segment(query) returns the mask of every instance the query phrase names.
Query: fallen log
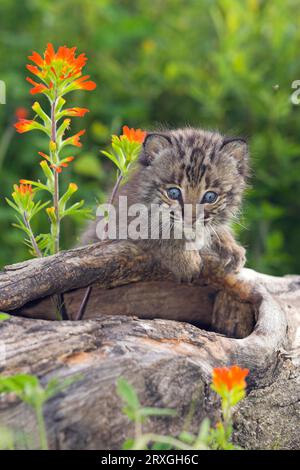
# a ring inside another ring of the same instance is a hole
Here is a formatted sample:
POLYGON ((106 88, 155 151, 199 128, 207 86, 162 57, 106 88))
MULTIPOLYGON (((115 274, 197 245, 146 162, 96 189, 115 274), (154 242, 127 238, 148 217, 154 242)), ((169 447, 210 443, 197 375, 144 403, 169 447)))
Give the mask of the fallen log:
MULTIPOLYGON (((135 386, 144 405, 176 408, 179 416, 152 419, 146 426, 150 431, 173 434, 180 432, 193 401, 196 409, 189 429, 196 431, 200 421, 207 415, 214 421, 219 417, 219 404, 209 386, 212 368, 235 363, 250 369, 248 396, 237 408, 235 415, 235 441, 246 448, 300 448, 299 409, 300 396, 298 351, 300 346, 297 331, 300 321, 300 277, 294 276, 275 278, 245 268, 239 274, 217 278, 214 264, 220 260, 209 260, 201 278, 191 285, 178 284, 147 254, 140 252, 136 246, 126 242, 105 242, 68 251, 52 257, 34 260, 8 267, 0 275, 0 310, 12 313, 11 319, 0 323, 1 340, 6 352, 1 371, 3 375, 24 372, 36 374, 45 383, 52 377, 65 377, 81 372, 83 379, 47 403, 45 413, 51 448, 68 449, 117 449, 132 432, 132 426, 121 412, 121 404, 115 390, 116 379, 122 376, 135 386), (92 295, 83 321, 54 321, 49 296, 63 292, 69 317, 74 318, 83 295, 84 287, 93 284, 92 295)), ((23 427, 34 435, 36 431, 34 418, 26 406, 10 396, 0 399, 0 423, 16 429, 23 427)))

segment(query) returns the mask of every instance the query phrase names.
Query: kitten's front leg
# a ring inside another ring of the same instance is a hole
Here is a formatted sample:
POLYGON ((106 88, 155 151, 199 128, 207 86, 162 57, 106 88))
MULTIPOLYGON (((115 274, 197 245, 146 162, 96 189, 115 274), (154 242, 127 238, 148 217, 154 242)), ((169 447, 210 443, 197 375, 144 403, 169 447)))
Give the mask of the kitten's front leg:
POLYGON ((162 264, 175 275, 176 279, 180 282, 191 282, 195 279, 199 278, 202 267, 202 263, 201 254, 196 250, 186 250, 185 241, 174 241, 168 243, 162 244, 159 251, 157 253, 157 257, 162 264))
POLYGON ((211 252, 211 257, 208 256, 208 260, 211 260, 212 266, 214 271, 217 271, 217 275, 221 275, 231 273, 238 273, 244 265, 246 261, 246 250, 240 245, 237 242, 228 228, 222 228, 215 233, 217 234, 212 234, 212 239, 209 248, 205 250, 207 255, 211 252))

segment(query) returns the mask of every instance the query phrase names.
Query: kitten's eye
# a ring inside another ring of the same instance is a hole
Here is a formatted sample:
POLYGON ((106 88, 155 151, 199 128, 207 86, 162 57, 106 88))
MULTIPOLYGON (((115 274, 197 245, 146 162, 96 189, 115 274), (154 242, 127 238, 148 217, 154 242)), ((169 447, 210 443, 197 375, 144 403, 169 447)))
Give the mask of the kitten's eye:
POLYGON ((216 192, 212 191, 207 191, 204 195, 201 202, 203 204, 210 204, 214 203, 217 199, 218 198, 218 194, 216 192))
POLYGON ((179 200, 181 196, 181 192, 179 188, 175 187, 174 187, 167 189, 167 194, 170 199, 175 200, 179 200))

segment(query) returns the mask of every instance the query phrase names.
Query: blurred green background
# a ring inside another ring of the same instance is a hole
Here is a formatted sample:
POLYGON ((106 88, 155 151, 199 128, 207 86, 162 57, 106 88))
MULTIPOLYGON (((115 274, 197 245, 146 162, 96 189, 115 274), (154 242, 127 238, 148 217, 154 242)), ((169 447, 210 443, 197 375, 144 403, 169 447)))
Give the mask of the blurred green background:
MULTIPOLYGON (((193 125, 248 137, 252 156, 252 187, 247 193, 240 225, 235 226, 240 239, 248 249, 248 265, 259 270, 276 274, 300 272, 300 254, 298 249, 300 238, 300 107, 291 103, 292 82, 300 78, 300 1, 218 0, 22 0, 0 0, 0 79, 5 81, 7 89, 7 105, 0 105, 0 151, 1 187, 0 216, 1 232, 0 265, 11 263, 28 258, 27 248, 21 244, 22 234, 10 226, 15 215, 3 199, 10 194, 12 184, 22 178, 36 178, 41 176, 37 151, 45 147, 43 135, 35 132, 19 135, 12 128, 17 107, 25 107, 34 116, 30 108, 36 97, 29 96, 29 84, 25 81, 27 57, 32 50, 42 53, 47 43, 78 47, 79 52, 86 52, 89 59, 86 69, 98 86, 94 92, 77 92, 72 94, 70 105, 89 107, 91 112, 82 120, 74 117, 72 130, 87 129, 82 148, 71 167, 63 172, 63 179, 76 182, 87 205, 94 206, 98 200, 103 200, 114 178, 114 169, 100 155, 99 149, 108 146, 112 132, 118 133, 122 124, 150 129, 161 123, 171 127, 193 125)), ((80 230, 79 221, 65 221, 63 247, 72 246, 80 230)))

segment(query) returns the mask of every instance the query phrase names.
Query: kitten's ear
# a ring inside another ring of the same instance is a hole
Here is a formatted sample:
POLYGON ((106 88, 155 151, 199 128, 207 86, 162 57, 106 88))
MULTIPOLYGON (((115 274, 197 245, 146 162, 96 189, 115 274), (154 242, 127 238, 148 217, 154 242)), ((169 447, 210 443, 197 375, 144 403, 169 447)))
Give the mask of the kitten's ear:
POLYGON ((145 166, 149 166, 160 153, 164 150, 172 145, 172 142, 168 135, 157 133, 148 133, 144 141, 143 146, 143 150, 140 159, 140 163, 145 166))
POLYGON ((227 155, 232 157, 236 160, 238 172, 245 178, 248 176, 248 160, 249 154, 248 145, 245 139, 239 138, 225 138, 219 150, 227 155))

